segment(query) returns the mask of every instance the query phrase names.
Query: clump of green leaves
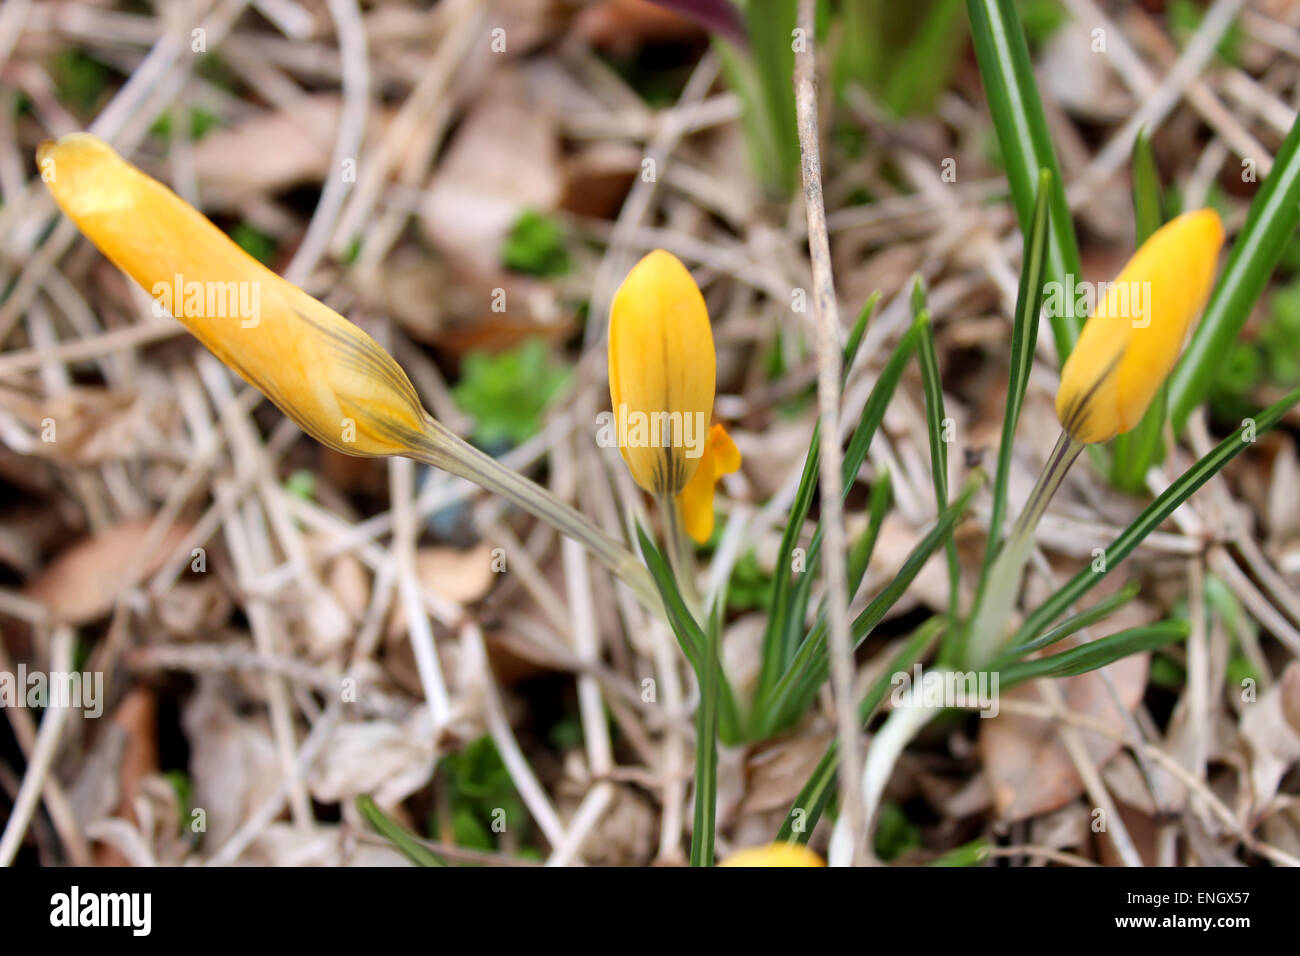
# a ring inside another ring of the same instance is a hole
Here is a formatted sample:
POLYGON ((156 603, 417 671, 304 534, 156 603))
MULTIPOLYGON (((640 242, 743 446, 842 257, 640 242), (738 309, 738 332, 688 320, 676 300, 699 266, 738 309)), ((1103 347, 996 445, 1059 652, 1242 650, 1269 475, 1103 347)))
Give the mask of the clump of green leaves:
POLYGON ((1300 278, 1296 278, 1273 293, 1266 316, 1253 339, 1236 341, 1220 370, 1211 402, 1214 413, 1225 420, 1233 420, 1253 412, 1259 404, 1251 400, 1251 394, 1261 385, 1287 387, 1300 380, 1300 278))
POLYGON ((773 576, 763 571, 758 562, 755 552, 751 550, 739 559, 734 567, 728 588, 728 607, 734 610, 746 610, 769 607, 772 598, 773 586, 773 576))
POLYGON ((469 354, 463 362, 461 379, 452 392, 458 406, 475 420, 474 440, 484 447, 522 443, 540 430, 543 413, 550 402, 570 381, 571 371, 553 361, 545 344, 539 339, 530 339, 515 348, 495 354, 479 352, 469 354))
POLYGON ((522 213, 512 228, 502 247, 502 264, 506 268, 513 271, 544 278, 551 278, 564 275, 571 271, 572 264, 566 244, 566 237, 563 228, 553 220, 530 210, 522 213))
POLYGON ((921 829, 909 819, 901 806, 891 801, 881 803, 879 820, 874 838, 874 848, 877 855, 886 862, 892 861, 910 850, 921 847, 921 829))
MULTIPOLYGON (((450 808, 450 826, 454 843, 464 848, 491 851, 498 849, 497 840, 503 822, 527 820, 527 813, 495 746, 490 737, 484 736, 472 742, 460 752, 446 757, 441 764, 450 808)), ((429 818, 430 833, 440 833, 443 823, 435 813, 429 818)))

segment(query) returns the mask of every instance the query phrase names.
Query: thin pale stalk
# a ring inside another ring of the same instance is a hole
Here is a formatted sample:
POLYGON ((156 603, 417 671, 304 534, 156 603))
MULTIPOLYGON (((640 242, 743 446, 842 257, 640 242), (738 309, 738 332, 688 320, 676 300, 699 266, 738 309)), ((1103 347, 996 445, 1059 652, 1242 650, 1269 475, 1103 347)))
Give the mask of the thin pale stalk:
POLYGON ((720 622, 714 620, 706 630, 705 657, 700 670, 700 702, 697 712, 697 721, 694 825, 692 834, 691 865, 708 867, 714 864, 714 842, 717 796, 717 752, 719 721, 720 662, 719 658, 720 622))
POLYGON ((423 442, 407 456, 418 461, 435 466, 499 495, 582 544, 610 571, 624 582, 648 609, 662 615, 662 604, 649 573, 632 552, 541 486, 470 445, 430 416, 426 416, 423 442))
POLYGON ((984 666, 992 659, 1003 642, 1005 624, 1018 595, 1024 570, 1034 542, 1034 530, 1068 470, 1084 447, 1063 431, 1013 528, 989 571, 987 582, 971 622, 966 654, 971 666, 977 669, 984 666))
POLYGON ((853 699, 854 666, 848 616, 846 536, 843 524, 843 494, 842 457, 839 442, 840 364, 839 323, 822 189, 814 46, 816 0, 799 0, 797 21, 804 37, 805 48, 795 56, 794 79, 796 114, 802 168, 817 331, 819 421, 822 434, 820 480, 822 517, 825 540, 823 567, 825 585, 831 671, 841 750, 842 809, 856 848, 865 833, 861 807, 854 786, 860 761, 857 747, 859 730, 853 699))
POLYGON ((658 498, 664 521, 666 545, 671 566, 683 599, 697 621, 703 617, 703 603, 696 582, 695 557, 688 537, 685 533, 680 503, 670 495, 658 498))

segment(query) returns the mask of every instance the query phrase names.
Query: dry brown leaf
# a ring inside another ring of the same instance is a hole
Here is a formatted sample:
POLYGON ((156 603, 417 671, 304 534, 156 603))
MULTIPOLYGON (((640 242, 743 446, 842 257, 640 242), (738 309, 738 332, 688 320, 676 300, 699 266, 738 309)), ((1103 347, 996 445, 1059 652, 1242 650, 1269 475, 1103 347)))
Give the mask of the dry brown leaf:
POLYGON ((1295 489, 1300 486, 1300 458, 1297 454, 1295 442, 1289 437, 1284 437, 1279 443, 1278 452, 1274 455, 1272 474, 1270 480, 1266 514, 1270 540, 1284 541, 1300 533, 1300 496, 1296 495, 1295 489))
MULTIPOLYGON (((1007 821, 1016 821, 1058 809, 1084 792, 1083 783, 1059 736, 1058 727, 1054 723, 1004 712, 993 718, 980 720, 979 746, 999 817, 1007 821)), ((1058 680, 1057 685, 1064 696, 1067 709, 1099 721, 1121 733, 1125 725, 1100 677, 1095 672, 1058 680)), ((1108 669, 1125 706, 1131 711, 1142 698, 1146 686, 1148 655, 1133 655, 1111 664, 1108 669)), ((1104 765, 1118 750, 1119 744, 1108 737, 1081 731, 1081 737, 1094 763, 1104 765)), ((1035 681, 1004 692, 1001 699, 1040 700, 1035 681)))
POLYGON ((193 781, 193 808, 203 811, 206 821, 205 846, 221 847, 257 808, 276 795, 283 777, 282 767, 269 731, 263 724, 238 717, 229 703, 230 684, 217 678, 203 677, 199 683, 199 690, 184 709, 181 723, 190 746, 190 774, 193 781))
MULTIPOLYGON (((111 724, 122 731, 125 743, 117 770, 117 789, 121 799, 114 815, 133 824, 139 824, 135 810, 135 800, 140 796, 144 779, 159 770, 159 753, 157 735, 158 711, 156 693, 145 685, 135 685, 124 697, 111 717, 111 724)), ((96 864, 114 866, 127 865, 127 860, 116 847, 100 844, 96 849, 96 864)))
POLYGON ((247 865, 272 867, 337 866, 364 867, 415 867, 413 863, 390 845, 381 841, 345 839, 346 828, 336 824, 317 824, 304 827, 287 821, 273 823, 260 832, 240 860, 247 865))
POLYGON ((664 42, 675 43, 686 41, 701 36, 701 28, 690 20, 674 11, 645 0, 600 0, 584 8, 573 22, 572 29, 575 34, 593 47, 607 51, 616 56, 628 56, 636 52, 643 44, 664 42))
POLYGON ((182 639, 201 639, 219 630, 229 621, 233 605, 229 595, 216 576, 198 576, 195 580, 177 580, 158 596, 155 607, 158 622, 169 636, 182 639))
POLYGON ((806 734, 793 738, 781 739, 757 749, 750 755, 747 764, 749 787, 740 808, 742 813, 760 813, 775 810, 787 810, 798 795, 825 753, 827 747, 833 738, 831 734, 806 734))
POLYGON ((147 421, 148 409, 134 394, 104 388, 78 387, 58 395, 38 400, 11 389, 0 389, 0 422, 3 426, 0 437, 16 451, 66 464, 91 465, 131 457, 138 453, 142 431, 158 425, 147 421))
MULTIPOLYGON (((581 857, 586 864, 601 866, 622 866, 645 865, 653 857, 658 837, 657 812, 644 796, 629 787, 617 786, 611 804, 602 816, 583 846, 581 857)), ((568 800, 562 805, 561 812, 568 816, 577 810, 578 800, 568 800)))
POLYGON ((129 519, 72 545, 51 562, 24 590, 27 596, 44 604, 56 622, 80 624, 103 616, 109 612, 119 595, 158 569, 167 557, 188 535, 192 526, 183 522, 171 525, 160 536, 159 543, 146 554, 138 554, 148 535, 152 518, 143 517, 129 519), (132 566, 139 570, 132 581, 124 576, 132 566))
POLYGON ((424 786, 431 777, 434 766, 434 736, 428 708, 418 707, 401 724, 385 720, 342 724, 333 730, 307 774, 307 784, 314 798, 325 803, 349 801, 359 794, 371 794, 380 806, 393 806, 424 786))
POLYGON ((496 75, 463 123, 431 181, 430 189, 422 208, 422 226, 429 239, 443 254, 481 274, 491 274, 500 267, 502 244, 521 213, 527 210, 549 211, 556 208, 563 186, 560 164, 560 144, 556 119, 534 98, 528 85, 518 71, 508 70, 496 75))
POLYGON ((1053 812, 1036 818, 1030 825, 1030 843, 1057 849, 1078 848, 1089 843, 1091 818, 1085 806, 1080 801, 1074 801, 1053 812))
POLYGON ((371 577, 363 563, 354 554, 346 553, 333 558, 325 570, 324 584, 346 612, 355 621, 361 620, 365 614, 370 602, 371 577))
POLYGON ((1250 753, 1251 803, 1256 813, 1262 812, 1273 800, 1284 775, 1300 757, 1300 662, 1291 661, 1279 681, 1261 694, 1256 702, 1247 706, 1239 722, 1240 731, 1250 753))
POLYGON ((483 598, 492 586, 495 576, 492 567, 492 547, 485 542, 465 550, 442 547, 431 547, 418 550, 415 557, 416 574, 421 582, 444 598, 459 604, 468 604, 483 598))
POLYGON ((306 183, 320 182, 327 174, 340 111, 340 97, 333 95, 304 96, 291 111, 263 112, 231 125, 212 130, 195 143, 193 150, 194 172, 202 185, 205 205, 209 208, 230 208, 238 206, 252 198, 306 183), (249 156, 257 156, 257 162, 249 162, 249 156))
MULTIPOLYGON (((879 587, 893 578, 921 539, 921 534, 900 518, 890 514, 882 523, 879 536, 871 556, 868 572, 872 579, 866 583, 866 588, 879 587)), ((936 552, 923 566, 903 598, 890 612, 890 617, 906 612, 918 602, 936 611, 947 607, 949 586, 944 556, 936 552)))
POLYGON ((560 204, 562 208, 577 215, 596 218, 615 218, 640 168, 643 157, 640 152, 627 143, 600 142, 587 147, 567 159, 563 166, 564 188, 560 204))
POLYGON ((762 640, 766 625, 766 615, 759 613, 752 613, 742 616, 726 627, 722 640, 722 664, 729 683, 740 699, 751 699, 756 689, 762 663, 762 640))

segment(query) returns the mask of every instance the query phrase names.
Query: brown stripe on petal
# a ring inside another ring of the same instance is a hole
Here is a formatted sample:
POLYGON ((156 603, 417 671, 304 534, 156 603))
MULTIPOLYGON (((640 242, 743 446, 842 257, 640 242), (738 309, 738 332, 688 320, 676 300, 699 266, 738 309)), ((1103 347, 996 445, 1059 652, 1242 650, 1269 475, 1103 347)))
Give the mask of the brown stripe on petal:
POLYGON ((387 353, 373 341, 359 336, 351 336, 338 329, 330 328, 295 309, 295 313, 310 326, 325 335, 335 346, 336 357, 345 362, 351 360, 350 368, 384 382, 406 401, 413 411, 423 412, 423 406, 409 380, 387 353))
POLYGON ((1091 399, 1107 380, 1115 373, 1122 358, 1122 353, 1115 356, 1105 370, 1083 395, 1075 399, 1068 407, 1063 426, 1067 433, 1074 435, 1079 431, 1082 425, 1086 424, 1093 411, 1090 406, 1091 399))

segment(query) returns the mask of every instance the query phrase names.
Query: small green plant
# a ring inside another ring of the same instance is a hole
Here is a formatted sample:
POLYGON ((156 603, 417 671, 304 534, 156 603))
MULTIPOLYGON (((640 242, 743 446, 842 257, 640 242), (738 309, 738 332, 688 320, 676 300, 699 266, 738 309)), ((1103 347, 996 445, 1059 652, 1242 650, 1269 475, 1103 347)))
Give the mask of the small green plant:
POLYGON ((445 830, 444 822, 449 822, 452 838, 458 846, 485 851, 499 849, 499 835, 512 823, 518 827, 529 818, 491 737, 484 736, 472 741, 460 752, 448 755, 441 764, 449 807, 449 821, 444 821, 436 811, 431 814, 428 825, 430 832, 437 834, 445 830))
POLYGON ((559 277, 571 271, 572 265, 567 248, 564 230, 558 223, 532 210, 522 213, 512 228, 502 248, 502 263, 506 269, 526 274, 546 278, 559 277))
POLYGON ((571 372, 553 361, 543 340, 533 338, 514 348, 495 354, 481 352, 469 353, 463 362, 461 379, 452 392, 459 407, 474 419, 474 439, 480 446, 488 448, 520 444, 540 431, 543 413, 549 404, 570 381, 571 372))

